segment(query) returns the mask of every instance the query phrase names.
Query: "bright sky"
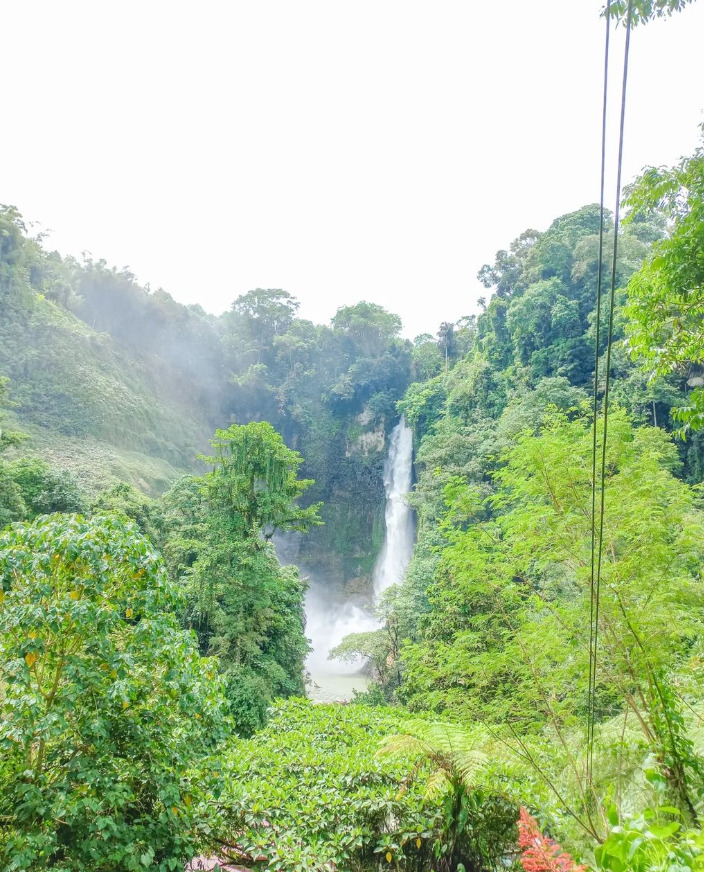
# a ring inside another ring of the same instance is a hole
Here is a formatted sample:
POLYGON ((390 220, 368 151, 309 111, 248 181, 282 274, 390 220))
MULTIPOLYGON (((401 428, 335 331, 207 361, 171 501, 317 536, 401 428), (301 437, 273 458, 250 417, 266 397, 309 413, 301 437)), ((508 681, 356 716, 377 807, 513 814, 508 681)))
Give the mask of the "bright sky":
MULTIPOLYGON (((284 288, 300 299, 302 316, 326 323, 338 308, 366 298, 400 314, 409 337, 476 310, 476 297, 486 293, 475 279, 478 269, 527 227, 545 229, 554 217, 598 199, 603 32, 599 0, 489 1, 473 0, 247 0, 112 0, 26 0, 2 5, 3 86, 0 146, 0 202, 11 203, 51 233, 49 244, 64 253, 90 252, 187 302, 219 314, 240 294, 256 286, 284 288)), ((628 180, 645 164, 672 163, 695 148, 704 116, 704 0, 671 19, 637 29, 633 35, 624 173, 628 180)))

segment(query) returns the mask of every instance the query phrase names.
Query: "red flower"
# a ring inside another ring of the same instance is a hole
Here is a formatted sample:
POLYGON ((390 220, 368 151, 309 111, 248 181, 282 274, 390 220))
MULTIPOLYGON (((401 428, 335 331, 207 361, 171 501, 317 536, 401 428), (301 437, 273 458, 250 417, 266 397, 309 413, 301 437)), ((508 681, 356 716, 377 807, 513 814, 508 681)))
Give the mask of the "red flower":
POLYGON ((577 864, 569 853, 563 851, 560 845, 550 838, 542 834, 536 821, 527 811, 525 807, 521 807, 518 823, 519 844, 522 849, 521 863, 525 872, 586 872, 586 867, 577 864))

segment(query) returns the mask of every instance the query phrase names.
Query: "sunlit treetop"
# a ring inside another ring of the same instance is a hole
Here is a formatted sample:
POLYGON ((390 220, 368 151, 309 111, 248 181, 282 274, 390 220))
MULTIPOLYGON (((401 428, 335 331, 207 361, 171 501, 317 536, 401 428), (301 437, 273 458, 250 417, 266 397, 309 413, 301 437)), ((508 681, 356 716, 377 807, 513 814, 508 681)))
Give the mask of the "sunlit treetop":
MULTIPOLYGON (((632 7, 632 21, 633 25, 646 23, 656 18, 668 17, 679 11, 694 0, 633 0, 632 7)), ((610 5, 610 15, 620 22, 627 19, 629 0, 615 0, 610 5)), ((606 14, 606 5, 602 11, 602 15, 606 14)))
POLYGON ((213 442, 214 456, 202 458, 215 466, 206 478, 210 499, 214 505, 222 507, 244 522, 246 529, 258 536, 263 531, 267 540, 277 530, 306 530, 311 526, 321 523, 318 514, 319 504, 302 508, 296 503, 313 481, 296 477, 303 459, 300 455, 286 446, 280 434, 266 421, 239 425, 233 424, 226 430, 217 429, 213 442))

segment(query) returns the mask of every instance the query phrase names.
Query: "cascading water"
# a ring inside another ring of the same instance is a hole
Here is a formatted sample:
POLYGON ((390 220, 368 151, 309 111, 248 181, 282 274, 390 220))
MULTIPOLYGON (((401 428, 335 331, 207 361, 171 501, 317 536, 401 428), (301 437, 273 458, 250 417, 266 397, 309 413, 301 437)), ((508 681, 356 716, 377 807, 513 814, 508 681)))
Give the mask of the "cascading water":
MULTIPOLYGON (((358 664, 328 659, 328 654, 348 634, 370 631, 379 628, 379 622, 358 597, 345 599, 336 591, 300 566, 302 574, 309 576, 309 587, 306 599, 306 635, 311 641, 313 649, 306 661, 306 667, 311 679, 310 697, 321 702, 351 698, 353 689, 364 690, 367 681, 358 664)), ((385 539, 373 573, 374 599, 389 587, 402 581, 412 554, 415 537, 414 513, 404 498, 411 488, 413 439, 411 430, 402 418, 391 433, 389 452, 384 464, 385 508, 385 539)), ((299 540, 290 534, 277 537, 277 551, 282 562, 296 563, 299 540)))
POLYGON ((384 467, 384 482, 386 498, 385 515, 386 534, 384 543, 373 573, 374 593, 377 598, 389 587, 402 581, 411 558, 415 540, 415 527, 413 511, 406 501, 406 495, 411 491, 413 442, 412 431, 402 417, 392 432, 389 452, 384 467))

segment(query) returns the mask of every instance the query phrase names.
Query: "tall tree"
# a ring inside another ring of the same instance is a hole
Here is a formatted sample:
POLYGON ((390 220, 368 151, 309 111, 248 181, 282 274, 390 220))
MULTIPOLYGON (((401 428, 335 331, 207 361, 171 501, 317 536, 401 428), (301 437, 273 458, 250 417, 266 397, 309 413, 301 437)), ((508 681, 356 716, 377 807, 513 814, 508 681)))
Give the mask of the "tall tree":
POLYGON ((261 536, 268 540, 278 530, 307 530, 312 525, 318 523, 318 505, 302 509, 297 503, 312 481, 298 479, 297 474, 303 458, 285 445, 282 438, 269 422, 254 422, 246 425, 232 425, 228 430, 217 430, 212 444, 215 452, 213 457, 205 458, 215 468, 206 478, 210 504, 256 544, 261 536))
POLYGON ((171 565, 180 571, 188 592, 186 622, 196 630, 201 652, 217 655, 227 682, 227 695, 238 731, 247 736, 263 725, 269 703, 274 697, 304 694, 303 662, 308 649, 304 634, 304 586, 295 567, 281 567, 269 540, 278 529, 303 531, 318 523, 318 505, 302 507, 297 503, 311 482, 296 477, 302 458, 284 444, 282 438, 268 422, 257 422, 217 431, 213 442, 212 471, 202 479, 182 481, 165 499, 166 517, 180 516, 167 533, 164 548, 171 565))
POLYGON ((673 168, 649 168, 635 183, 628 196, 631 223, 642 216, 665 215, 670 229, 668 236, 654 244, 652 254, 628 283, 627 336, 631 353, 655 376, 674 372, 680 373, 694 389, 686 398, 686 402, 673 413, 683 424, 685 429, 702 429, 704 425, 704 335, 702 328, 704 317, 704 147, 700 147, 692 155, 673 168))
POLYGON ((387 311, 378 304, 363 301, 355 305, 340 308, 332 320, 332 326, 334 330, 347 336, 362 355, 369 357, 377 357, 381 355, 388 342, 399 335, 402 324, 400 317, 387 311))

